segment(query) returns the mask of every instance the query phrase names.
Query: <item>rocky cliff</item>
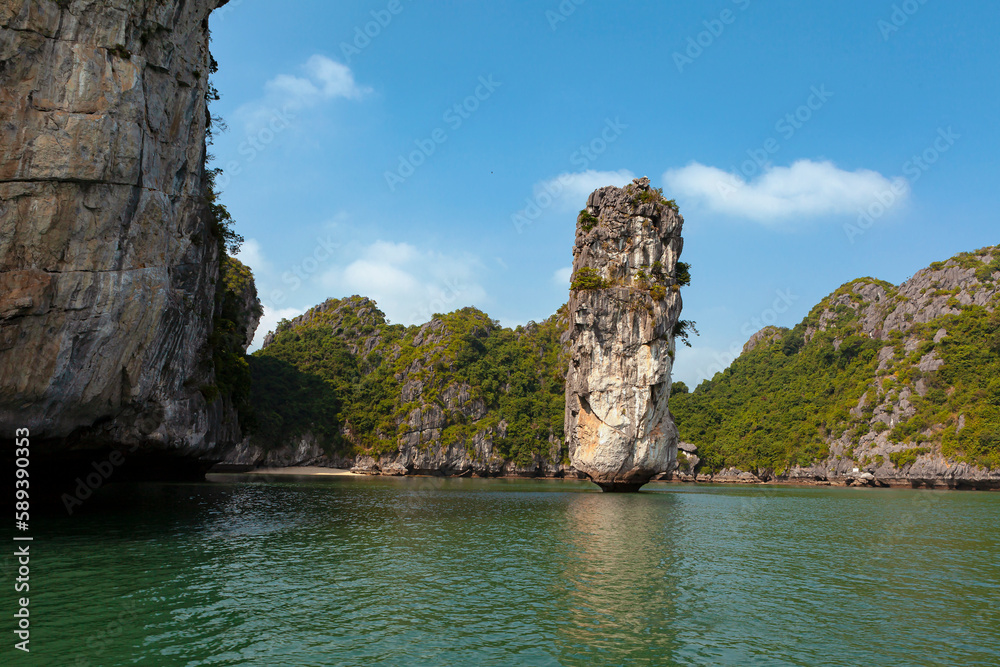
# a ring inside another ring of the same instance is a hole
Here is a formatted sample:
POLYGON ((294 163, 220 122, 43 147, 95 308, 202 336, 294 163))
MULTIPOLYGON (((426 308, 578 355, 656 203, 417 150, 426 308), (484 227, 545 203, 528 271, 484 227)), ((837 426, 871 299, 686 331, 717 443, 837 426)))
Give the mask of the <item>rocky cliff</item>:
POLYGON ((696 444, 700 465, 683 473, 736 481, 783 479, 873 485, 879 484, 942 487, 1000 487, 1000 247, 988 247, 933 264, 898 286, 867 277, 844 285, 820 303, 793 330, 770 327, 755 335, 731 367, 690 394, 676 395, 672 402, 682 437, 696 444))
POLYGON ((682 305, 676 269, 683 244, 681 235, 683 220, 673 203, 663 199, 662 192, 651 188, 648 179, 637 179, 625 188, 607 187, 593 192, 578 219, 569 307, 571 360, 567 377, 565 427, 569 454, 573 466, 607 491, 634 491, 656 474, 668 470, 676 457, 678 436, 668 408, 674 350, 674 329, 678 325, 682 305))
POLYGON ((0 0, 0 343, 0 422, 5 433, 26 426, 35 438, 36 453, 124 444, 146 451, 167 451, 192 457, 207 456, 215 445, 240 438, 232 403, 218 396, 210 337, 219 314, 220 243, 206 199, 208 180, 205 169, 208 79, 214 65, 209 52, 208 14, 223 1, 139 0, 0 0))

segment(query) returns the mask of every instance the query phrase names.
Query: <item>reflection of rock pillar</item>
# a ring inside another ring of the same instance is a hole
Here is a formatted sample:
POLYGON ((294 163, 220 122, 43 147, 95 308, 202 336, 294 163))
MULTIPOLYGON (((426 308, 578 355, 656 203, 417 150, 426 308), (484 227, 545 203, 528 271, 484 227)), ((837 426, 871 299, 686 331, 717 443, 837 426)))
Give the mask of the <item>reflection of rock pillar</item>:
POLYGON ((624 188, 608 187, 594 191, 578 221, 574 251, 574 282, 569 301, 572 357, 567 377, 565 427, 572 464, 606 491, 636 491, 655 474, 669 470, 676 457, 678 434, 668 409, 674 348, 673 330, 679 319, 682 305, 675 269, 683 244, 681 236, 683 217, 643 178, 624 188))
POLYGON ((678 524, 679 503, 675 494, 650 493, 639 495, 573 494, 566 508, 566 524, 557 533, 566 552, 560 555, 561 576, 552 592, 559 618, 554 620, 557 630, 554 640, 556 656, 561 664, 643 664, 652 656, 656 656, 656 664, 678 664, 680 620, 691 612, 678 603, 684 574, 681 570, 681 551, 674 542, 683 533, 678 524))

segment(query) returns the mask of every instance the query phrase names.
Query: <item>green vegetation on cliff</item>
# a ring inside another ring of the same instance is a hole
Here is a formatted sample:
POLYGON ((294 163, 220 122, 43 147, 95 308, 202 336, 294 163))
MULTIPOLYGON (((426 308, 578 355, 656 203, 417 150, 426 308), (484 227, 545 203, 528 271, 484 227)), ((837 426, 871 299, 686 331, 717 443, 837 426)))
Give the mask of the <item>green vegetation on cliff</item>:
POLYGON ((874 374, 879 343, 854 337, 837 349, 833 346, 835 335, 832 331, 822 332, 807 345, 799 346, 805 326, 801 325, 790 331, 786 330, 779 344, 761 345, 739 358, 721 374, 697 387, 693 393, 674 393, 670 406, 683 439, 697 444, 705 466, 713 470, 731 466, 746 470, 765 471, 781 474, 792 464, 806 465, 827 455, 826 437, 843 432, 849 426, 850 412, 867 389, 867 382, 874 374))
MULTIPOLYGON (((252 426, 251 399, 253 379, 250 366, 245 352, 252 336, 248 333, 252 323, 258 322, 263 312, 257 293, 252 270, 232 256, 238 254, 244 239, 235 229, 235 221, 221 200, 216 181, 222 169, 213 169, 208 166, 214 157, 206 150, 212 143, 213 129, 225 130, 223 119, 211 115, 208 105, 220 98, 218 92, 210 82, 206 92, 206 129, 204 162, 203 205, 210 239, 217 246, 218 272, 215 288, 215 300, 211 333, 207 342, 214 372, 214 384, 201 387, 201 392, 209 403, 220 399, 229 401, 236 410, 240 426, 245 429, 252 426)), ((210 59, 210 73, 214 74, 218 68, 215 58, 210 59)), ((195 243, 204 243, 205 239, 197 238, 195 243)))
POLYGON ((327 446, 345 453, 386 454, 397 450, 401 440, 416 438, 420 445, 462 445, 471 451, 476 436, 492 437, 495 455, 525 466, 537 457, 557 464, 562 456, 565 357, 559 340, 566 326, 564 310, 546 321, 510 330, 473 307, 436 317, 422 327, 389 324, 373 302, 360 296, 325 302, 294 322, 281 322, 270 344, 255 354, 250 364, 254 374, 254 411, 261 428, 256 434, 264 445, 280 442, 282 425, 320 435, 327 446), (313 389, 294 395, 256 389, 267 384, 292 383, 294 372, 307 379, 313 389))
POLYGON ((793 329, 766 328, 730 367, 690 392, 675 389, 670 405, 683 440, 698 444, 705 471, 731 467, 779 475, 795 465, 808 466, 834 454, 863 465, 911 466, 921 454, 932 452, 983 467, 1000 467, 1000 317, 997 281, 1000 276, 1000 253, 997 248, 986 248, 933 265, 900 287, 866 277, 843 286, 820 303, 793 329), (877 447, 899 449, 887 458, 874 453, 877 447))
POLYGON ((215 288, 215 302, 212 327, 208 342, 215 379, 214 384, 201 387, 202 393, 210 403, 220 399, 229 400, 238 413, 241 424, 246 425, 252 420, 250 413, 252 378, 245 351, 248 343, 248 327, 252 321, 258 321, 263 311, 258 299, 252 271, 229 253, 237 254, 244 239, 235 232, 233 219, 227 209, 219 200, 215 185, 218 170, 207 170, 204 201, 209 233, 216 244, 219 270, 215 288))
POLYGON ((335 393, 324 380, 315 375, 303 372, 288 362, 269 356, 256 355, 248 357, 249 367, 252 380, 251 414, 245 425, 256 441, 264 443, 278 443, 292 440, 309 432, 328 445, 332 452, 343 448, 338 422, 340 403, 335 393))
POLYGON ((925 396, 915 395, 910 399, 916 409, 915 415, 897 424, 889 436, 896 441, 918 444, 941 443, 943 455, 992 468, 1000 468, 1000 310, 989 311, 981 306, 971 306, 964 309, 961 315, 947 315, 921 326, 919 332, 922 343, 912 356, 935 353, 945 362, 937 372, 923 373, 911 366, 901 369, 897 376, 901 382, 923 381, 927 388, 925 396), (949 333, 935 345, 933 335, 942 328, 949 333))
POLYGON ((262 309, 256 295, 252 273, 249 268, 234 258, 222 254, 220 261, 220 277, 216 292, 216 310, 209 342, 212 350, 217 392, 223 396, 228 396, 241 414, 245 414, 249 404, 251 388, 250 370, 245 352, 247 341, 247 327, 250 319, 260 319, 262 309))

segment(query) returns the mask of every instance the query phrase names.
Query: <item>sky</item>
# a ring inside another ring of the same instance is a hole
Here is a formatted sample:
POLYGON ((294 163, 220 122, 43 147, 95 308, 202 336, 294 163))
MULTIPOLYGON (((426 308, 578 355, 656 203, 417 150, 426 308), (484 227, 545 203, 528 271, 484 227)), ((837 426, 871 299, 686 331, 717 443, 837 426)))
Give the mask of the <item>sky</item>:
POLYGON ((692 387, 730 364, 751 334, 766 325, 795 326, 819 300, 850 280, 868 275, 899 284, 928 263, 999 242, 1000 178, 1000 5, 987 0, 846 0, 818 3, 771 0, 652 1, 548 0, 493 2, 394 0, 232 0, 211 18, 212 51, 221 69, 212 77, 223 98, 211 107, 229 126, 211 145, 223 198, 246 241, 239 257, 253 268, 265 314, 254 345, 282 318, 290 318, 331 297, 370 296, 394 323, 419 324, 439 313, 474 305, 509 327, 545 319, 566 302, 576 217, 591 190, 645 176, 678 202, 685 219, 683 259, 692 265, 693 284, 683 290, 685 319, 695 320, 701 335, 679 350, 673 376, 692 387))

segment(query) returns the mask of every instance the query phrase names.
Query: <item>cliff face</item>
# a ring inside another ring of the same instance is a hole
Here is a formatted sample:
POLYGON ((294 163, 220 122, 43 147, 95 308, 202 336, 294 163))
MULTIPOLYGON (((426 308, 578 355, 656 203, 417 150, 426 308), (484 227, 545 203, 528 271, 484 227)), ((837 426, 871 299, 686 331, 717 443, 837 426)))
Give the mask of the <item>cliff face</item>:
POLYGON ((0 421, 5 429, 26 427, 51 450, 113 444, 202 455, 218 441, 239 436, 234 413, 225 400, 207 401, 205 388, 215 384, 209 339, 216 310, 220 254, 205 208, 206 95, 211 59, 208 48, 208 14, 223 1, 143 0, 0 0, 0 339, 0 421))
POLYGON ((775 478, 873 485, 879 484, 942 487, 1000 487, 1000 247, 990 247, 930 265, 899 286, 865 277, 845 285, 818 304, 801 324, 790 330, 770 327, 755 335, 731 367, 692 394, 675 396, 673 403, 682 437, 698 445, 698 455, 709 461, 699 472, 746 481, 775 478))
POLYGON ((569 304, 571 360, 566 383, 565 429, 571 463, 605 490, 636 490, 655 474, 667 471, 676 458, 678 436, 668 408, 674 347, 674 328, 678 324, 682 303, 675 271, 683 243, 681 236, 683 220, 671 202, 663 201, 662 192, 650 188, 648 179, 638 179, 625 188, 606 187, 593 192, 578 220, 573 265, 574 282, 569 304))

